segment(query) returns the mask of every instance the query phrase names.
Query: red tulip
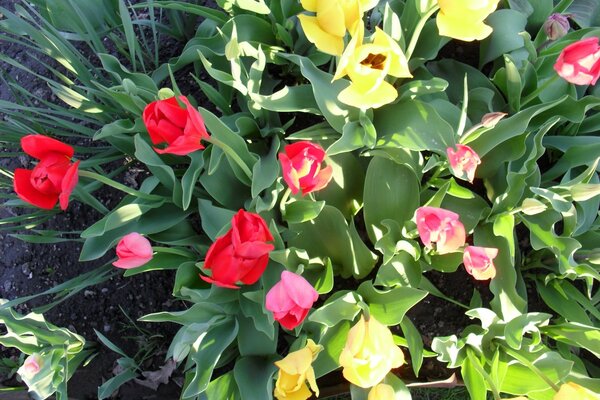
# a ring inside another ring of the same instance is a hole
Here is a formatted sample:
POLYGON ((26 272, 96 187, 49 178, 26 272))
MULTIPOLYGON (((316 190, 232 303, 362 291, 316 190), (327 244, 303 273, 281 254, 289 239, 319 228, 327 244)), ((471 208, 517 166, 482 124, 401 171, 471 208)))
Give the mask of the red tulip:
POLYGON ((273 245, 267 242, 274 240, 264 220, 257 214, 239 210, 237 214, 232 218, 231 227, 227 233, 219 238, 212 244, 207 253, 204 265, 204 269, 209 269, 212 273, 211 277, 201 276, 202 279, 218 286, 237 289, 236 283, 253 284, 258 280, 267 266, 270 251, 274 249, 273 245))
POLYGON ((288 271, 283 271, 281 275, 281 280, 270 289, 266 296, 266 309, 273 312, 274 319, 287 329, 291 330, 302 323, 313 304, 318 298, 318 292, 301 276, 288 271))
POLYGON ((325 157, 325 152, 321 146, 307 141, 301 141, 284 147, 284 152, 279 154, 279 159, 282 167, 283 177, 293 194, 297 194, 300 189, 304 195, 311 192, 321 190, 328 184, 332 177, 332 166, 321 168, 321 164, 325 157))
POLYGON ((600 77, 600 49, 598 37, 592 37, 575 42, 564 48, 557 60, 554 66, 555 71, 568 82, 578 85, 594 85, 600 77))
POLYGON ((166 148, 160 148, 154 147, 155 151, 160 154, 168 153, 178 155, 185 155, 204 148, 200 141, 209 137, 205 127, 203 119, 199 112, 190 104, 187 98, 183 96, 179 96, 177 100, 174 96, 164 100, 158 100, 151 103, 146 106, 143 112, 143 121, 149 133, 151 140, 154 145, 167 144, 166 148), (187 107, 185 108, 180 107, 178 100, 187 107))
POLYGON ((463 257, 463 261, 466 271, 478 280, 485 280, 494 278, 496 274, 496 270, 492 260, 498 255, 498 248, 491 248, 472 246, 467 246, 464 251, 463 257))
POLYGON ((447 148, 447 154, 453 174, 458 177, 472 182, 475 176, 476 168, 481 162, 479 157, 475 151, 468 146, 460 144, 456 144, 456 151, 450 147, 447 148))
POLYGON ((27 135, 21 139, 21 145, 25 153, 39 160, 38 164, 31 170, 17 168, 14 173, 14 190, 21 199, 31 204, 44 209, 52 209, 58 201, 62 210, 67 208, 70 194, 78 183, 78 171, 79 161, 71 163, 74 152, 73 147, 54 139, 41 135, 27 135))
POLYGON ((459 215, 453 212, 444 209, 433 207, 419 207, 416 212, 416 217, 417 229, 424 245, 429 248, 433 248, 432 243, 436 243, 436 249, 439 254, 444 254, 456 251, 465 244, 466 236, 464 225, 459 220, 459 215))
POLYGON ((112 264, 116 267, 126 269, 135 268, 144 265, 153 258, 153 251, 150 242, 140 234, 136 232, 132 232, 122 238, 117 245, 116 252, 118 260, 112 264))

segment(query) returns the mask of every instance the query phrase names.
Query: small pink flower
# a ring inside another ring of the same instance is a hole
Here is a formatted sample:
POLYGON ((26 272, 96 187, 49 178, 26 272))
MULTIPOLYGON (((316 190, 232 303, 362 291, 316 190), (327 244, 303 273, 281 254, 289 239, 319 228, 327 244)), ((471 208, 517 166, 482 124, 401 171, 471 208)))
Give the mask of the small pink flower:
POLYGON ((459 144, 456 145, 457 151, 450 147, 447 148, 447 155, 453 174, 459 178, 468 180, 469 182, 473 182, 477 166, 481 163, 480 159, 476 152, 467 145, 459 144))
POLYGON ((436 249, 439 254, 444 254, 453 252, 457 250, 465 244, 466 236, 464 225, 459 220, 459 215, 453 212, 440 208, 424 206, 417 209, 416 216, 417 229, 420 237, 424 245, 428 248, 433 249, 432 243, 436 243, 436 249))
POLYGON ((296 194, 301 190, 303 196, 311 192, 323 189, 331 180, 333 171, 331 166, 322 167, 322 163, 325 157, 325 152, 321 146, 307 141, 301 141, 284 147, 284 152, 279 154, 279 158, 282 168, 282 174, 292 193, 296 194))
POLYGON ((112 264, 119 268, 128 269, 138 267, 145 264, 152 259, 153 253, 151 245, 149 241, 137 232, 132 232, 121 239, 117 246, 116 251, 118 260, 112 264))
POLYGON ((41 356, 37 353, 33 353, 25 359, 23 365, 19 368, 17 372, 22 378, 26 380, 30 380, 40 371, 42 362, 41 356))
POLYGON ((496 270, 492 260, 498 255, 498 248, 492 248, 472 246, 467 246, 464 251, 463 261, 466 271, 470 274, 477 280, 485 280, 494 278, 496 274, 496 270))
POLYGON ((272 312, 276 321, 279 321, 282 326, 290 330, 302 323, 313 304, 318 298, 318 292, 301 276, 288 271, 283 271, 281 275, 281 280, 270 289, 266 296, 266 309, 272 312))

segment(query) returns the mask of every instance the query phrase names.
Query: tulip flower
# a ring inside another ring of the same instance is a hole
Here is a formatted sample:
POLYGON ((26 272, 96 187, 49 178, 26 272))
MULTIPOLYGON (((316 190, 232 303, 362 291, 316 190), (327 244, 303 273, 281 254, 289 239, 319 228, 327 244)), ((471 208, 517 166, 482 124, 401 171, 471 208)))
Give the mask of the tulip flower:
POLYGON ((252 284, 258 280, 267 266, 270 252, 275 247, 268 242, 274 240, 264 220, 257 214, 239 210, 232 219, 231 228, 211 245, 206 255, 204 268, 212 271, 212 277, 200 276, 204 281, 216 284, 221 287, 238 289, 237 283, 252 284))
POLYGON ((17 371, 17 372, 21 377, 24 381, 29 381, 40 371, 42 363, 42 357, 37 353, 33 353, 26 358, 23 364, 17 371))
POLYGON ((287 329, 293 329, 301 323, 305 318, 313 304, 318 298, 318 294, 308 281, 301 276, 288 271, 283 271, 281 275, 281 280, 270 289, 266 296, 266 309, 273 312, 274 319, 287 329))
POLYGON ((480 159, 476 152, 467 145, 457 144, 455 150, 450 147, 447 148, 447 155, 453 174, 459 178, 468 180, 469 182, 473 182, 477 166, 481 163, 480 159))
POLYGON ((408 68, 408 63, 406 57, 395 40, 389 36, 377 26, 372 43, 362 44, 364 27, 359 25, 358 30, 346 48, 339 62, 337 70, 333 80, 339 79, 348 74, 352 84, 338 94, 338 100, 348 105, 362 109, 377 108, 394 101, 398 94, 394 86, 384 80, 388 75, 399 78, 412 76, 408 68))
POLYGON ((464 251, 463 257, 463 261, 466 271, 477 280, 482 280, 493 279, 496 274, 496 270, 492 260, 498 255, 498 248, 492 248, 472 246, 467 246, 464 251))
POLYGON ((128 269, 135 268, 144 265, 153 258, 153 251, 150 242, 140 234, 135 231, 124 236, 119 242, 116 249, 118 260, 112 264, 117 268, 128 269))
POLYGON ((52 209, 59 202, 61 209, 66 211, 70 195, 78 182, 78 171, 79 161, 71 163, 74 152, 73 147, 54 139, 41 135, 26 135, 21 140, 21 147, 25 153, 40 160, 32 170, 17 168, 14 173, 14 190, 23 201, 44 209, 52 209))
POLYGON ((380 383, 373 387, 369 392, 367 400, 395 400, 396 398, 395 391, 392 386, 386 384, 380 383))
POLYGON ((323 189, 328 184, 332 177, 333 170, 331 166, 321 167, 325 157, 325 152, 322 147, 317 144, 306 141, 301 141, 284 147, 284 152, 279 154, 279 158, 283 173, 283 177, 293 194, 297 194, 301 189, 303 196, 309 193, 323 189))
POLYGON ((568 32, 570 28, 570 24, 567 16, 557 13, 553 13, 555 14, 550 15, 543 25, 543 28, 549 40, 557 40, 565 36, 568 32))
POLYGON ((203 119, 199 112, 190 104, 187 98, 182 96, 152 102, 145 107, 142 118, 147 129, 151 140, 157 153, 162 154, 166 153, 178 155, 185 155, 198 150, 205 149, 200 140, 210 138, 206 130, 203 119), (156 145, 163 145, 166 144, 165 148, 156 147, 156 145), (183 109, 180 102, 186 107, 183 109))
POLYGON ((350 382, 362 388, 368 388, 380 383, 391 369, 400 367, 404 362, 404 356, 400 348, 394 344, 392 334, 388 328, 379 322, 372 315, 367 321, 362 315, 359 322, 350 329, 345 346, 340 354, 339 363, 343 368, 343 376, 350 382))
POLYGON ((378 0, 301 0, 301 3, 305 10, 316 13, 315 16, 300 14, 298 18, 305 34, 310 42, 314 43, 319 50, 325 53, 337 56, 342 54, 344 46, 344 38, 348 30, 351 34, 355 31, 358 24, 362 24, 362 13, 378 5, 378 0))
POLYGON ((316 359, 318 353, 324 348, 308 338, 307 344, 304 348, 288 354, 285 358, 274 363, 279 369, 274 394, 275 398, 282 400, 306 400, 313 395, 307 386, 306 381, 317 397, 319 394, 319 390, 317 385, 314 371, 312 367, 312 362, 316 359))
POLYGON ((440 35, 449 37, 465 41, 482 40, 491 34, 493 29, 483 22, 497 7, 499 0, 438 0, 438 4, 440 8, 436 20, 437 25, 440 35))
POLYGON ((588 389, 573 382, 568 382, 561 385, 559 391, 554 395, 553 400, 600 400, 600 395, 597 394, 588 389))
POLYGON ((428 248, 433 249, 432 243, 436 243, 436 251, 440 254, 444 254, 453 252, 457 250, 465 244, 466 238, 465 228, 459 220, 458 214, 444 209, 426 206, 418 208, 416 212, 416 218, 417 228, 420 237, 424 245, 428 248))
POLYGON ((554 66, 555 71, 564 79, 569 82, 578 85, 594 85, 600 77, 600 49, 598 37, 591 37, 571 44, 565 47, 559 56, 554 66))

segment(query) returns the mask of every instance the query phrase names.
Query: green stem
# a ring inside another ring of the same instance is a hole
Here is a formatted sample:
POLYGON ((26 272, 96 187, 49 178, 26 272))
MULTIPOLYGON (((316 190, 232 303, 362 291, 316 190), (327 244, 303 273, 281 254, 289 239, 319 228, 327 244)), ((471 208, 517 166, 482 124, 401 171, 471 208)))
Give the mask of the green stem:
POLYGON ((503 344, 502 347, 506 353, 524 365, 532 371, 548 384, 551 388, 557 392, 561 389, 553 382, 538 368, 530 361, 517 352, 514 351, 510 348, 503 344))
POLYGON ((556 81, 559 76, 556 74, 554 75, 548 79, 532 93, 525 97, 521 103, 521 108, 536 98, 537 98, 540 93, 547 88, 553 83, 556 81))
POLYGON ((408 47, 406 51, 406 57, 408 62, 410 60, 415 49, 420 35, 422 30, 423 30, 424 26, 429 19, 440 7, 436 4, 422 16, 417 25, 413 33, 408 47))
POLYGON ((136 190, 117 182, 104 176, 90 171, 80 170, 78 176, 92 179, 105 184, 130 195, 149 200, 164 200, 165 198, 161 196, 149 194, 136 190))

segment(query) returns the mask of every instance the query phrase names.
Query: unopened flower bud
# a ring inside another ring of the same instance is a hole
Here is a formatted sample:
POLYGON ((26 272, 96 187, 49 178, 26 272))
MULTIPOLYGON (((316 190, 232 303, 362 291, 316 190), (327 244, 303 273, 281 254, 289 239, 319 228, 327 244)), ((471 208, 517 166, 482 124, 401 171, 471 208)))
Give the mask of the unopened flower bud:
POLYGON ((548 17, 543 26, 545 32, 547 36, 550 40, 556 40, 561 38, 567 34, 570 28, 570 25, 567 16, 558 13, 554 13, 548 17))

